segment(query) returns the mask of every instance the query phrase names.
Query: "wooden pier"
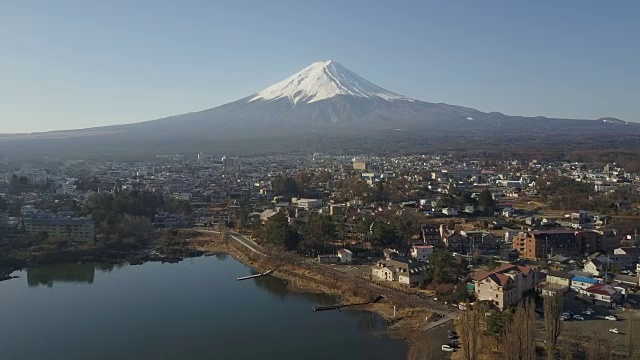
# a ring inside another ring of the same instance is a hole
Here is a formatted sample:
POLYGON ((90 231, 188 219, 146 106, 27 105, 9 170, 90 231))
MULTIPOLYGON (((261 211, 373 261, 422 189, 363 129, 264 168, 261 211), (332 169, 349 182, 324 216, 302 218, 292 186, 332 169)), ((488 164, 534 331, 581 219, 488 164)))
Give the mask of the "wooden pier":
POLYGON ((246 280, 254 278, 256 278, 268 275, 272 273, 273 271, 274 270, 270 270, 265 272, 253 275, 242 277, 237 278, 238 281, 246 280))

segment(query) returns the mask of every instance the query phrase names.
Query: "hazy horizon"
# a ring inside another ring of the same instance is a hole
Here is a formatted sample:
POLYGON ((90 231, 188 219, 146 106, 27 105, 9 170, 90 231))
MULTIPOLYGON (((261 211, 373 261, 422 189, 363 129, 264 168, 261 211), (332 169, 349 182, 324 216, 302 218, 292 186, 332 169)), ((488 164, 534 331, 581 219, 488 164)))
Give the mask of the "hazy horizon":
POLYGON ((133 4, 119 0, 111 3, 63 1, 54 3, 9 0, 0 16, 8 31, 0 33, 5 52, 0 60, 3 81, 0 85, 0 118, 4 119, 0 133, 23 133, 83 128, 140 122, 212 108, 251 95, 289 76, 316 61, 335 60, 371 82, 390 91, 422 101, 439 102, 514 115, 585 119, 615 117, 627 121, 640 121, 640 105, 636 100, 639 91, 629 86, 629 79, 640 78, 640 49, 630 45, 640 41, 640 27, 634 16, 640 8, 639 3, 605 4, 593 1, 541 2, 526 5, 500 1, 481 3, 404 2, 384 5, 355 0, 346 4, 328 1, 321 7, 284 0, 275 4, 193 1, 170 4, 142 1, 133 4))

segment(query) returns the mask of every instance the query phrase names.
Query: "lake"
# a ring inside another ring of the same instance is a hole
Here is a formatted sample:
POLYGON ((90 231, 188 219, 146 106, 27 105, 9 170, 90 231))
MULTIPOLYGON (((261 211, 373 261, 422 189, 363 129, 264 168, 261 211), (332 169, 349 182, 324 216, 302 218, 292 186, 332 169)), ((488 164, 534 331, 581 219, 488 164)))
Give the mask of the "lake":
POLYGON ((238 282, 237 277, 251 275, 251 269, 227 256, 191 258, 177 264, 148 263, 141 266, 93 264, 68 264, 24 270, 13 273, 21 278, 0 282, 0 359, 287 359, 382 359, 387 360, 406 359, 408 347, 401 341, 375 335, 385 327, 384 322, 379 316, 368 312, 351 310, 312 313, 312 306, 334 304, 334 298, 327 296, 287 292, 284 282, 269 276, 238 282))

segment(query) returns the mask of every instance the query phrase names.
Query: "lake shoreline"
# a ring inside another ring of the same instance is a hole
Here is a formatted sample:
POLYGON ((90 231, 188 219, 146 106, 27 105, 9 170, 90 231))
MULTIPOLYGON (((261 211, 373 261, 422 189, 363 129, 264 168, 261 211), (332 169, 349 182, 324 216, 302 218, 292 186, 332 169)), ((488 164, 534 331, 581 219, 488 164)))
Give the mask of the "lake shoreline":
MULTIPOLYGON (((257 272, 273 271, 270 275, 286 282, 286 290, 295 293, 303 293, 322 294, 335 296, 337 301, 344 303, 361 303, 370 301, 372 297, 353 289, 349 290, 354 284, 339 278, 327 278, 326 275, 310 271, 308 267, 304 267, 299 264, 289 264, 257 255, 235 242, 224 242, 219 234, 218 236, 204 236, 193 239, 191 247, 206 252, 216 252, 228 254, 237 261, 251 268, 257 272)), ((429 334, 434 331, 444 331, 440 329, 447 326, 452 328, 452 321, 427 330, 420 329, 426 324, 424 319, 434 312, 420 308, 406 308, 398 309, 394 318, 393 304, 384 302, 375 304, 359 305, 350 309, 372 312, 382 317, 387 323, 387 328, 381 334, 395 339, 404 341, 408 348, 408 360, 424 360, 433 358, 434 344, 429 342, 429 334)), ((281 252, 276 252, 271 255, 286 255, 281 252)))
MULTIPOLYGON (((353 279, 340 278, 328 273, 321 274, 318 267, 311 267, 301 263, 289 263, 280 259, 289 255, 285 252, 269 249, 271 257, 267 258, 256 254, 234 241, 223 241, 221 234, 209 233, 205 235, 185 231, 178 236, 180 244, 167 245, 160 241, 153 243, 145 249, 105 252, 91 246, 87 250, 77 249, 67 252, 55 252, 38 256, 29 253, 30 261, 23 263, 21 268, 36 267, 68 262, 73 263, 101 262, 108 263, 128 263, 132 265, 139 265, 149 262, 175 263, 187 258, 225 254, 229 255, 239 262, 259 272, 274 271, 270 275, 286 282, 287 291, 294 293, 324 294, 334 296, 337 302, 344 304, 364 303, 369 302, 379 294, 398 299, 398 295, 387 292, 383 289, 375 289, 364 287, 353 279)), ((350 309, 372 312, 382 317, 387 322, 387 327, 381 334, 403 341, 408 345, 408 360, 429 360, 434 345, 427 342, 429 332, 435 329, 421 330, 425 323, 425 318, 431 315, 433 311, 405 306, 399 306, 394 318, 394 307, 390 300, 379 303, 350 307, 350 309)), ((20 268, 13 267, 0 272, 0 281, 14 279, 11 274, 20 268)))

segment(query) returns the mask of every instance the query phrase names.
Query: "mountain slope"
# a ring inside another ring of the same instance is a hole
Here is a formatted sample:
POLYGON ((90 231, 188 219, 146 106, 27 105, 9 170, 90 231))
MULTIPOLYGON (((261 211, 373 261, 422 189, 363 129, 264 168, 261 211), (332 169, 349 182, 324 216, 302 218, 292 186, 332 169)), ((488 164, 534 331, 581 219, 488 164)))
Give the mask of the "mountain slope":
POLYGON ((197 142, 200 151, 207 151, 207 143, 227 144, 226 140, 244 138, 266 138, 287 140, 292 136, 314 140, 323 137, 335 140, 338 136, 348 139, 372 138, 385 139, 392 130, 394 139, 403 139, 401 131, 405 131, 407 141, 413 141, 417 138, 431 139, 438 136, 438 141, 454 142, 464 138, 465 143, 470 143, 469 139, 482 144, 501 144, 505 142, 537 142, 548 137, 562 137, 562 141, 587 145, 587 139, 605 139, 608 135, 614 142, 623 136, 632 143, 640 134, 640 125, 611 118, 593 120, 553 119, 542 117, 526 117, 510 116, 495 112, 487 113, 466 107, 415 100, 392 92, 370 82, 336 62, 327 61, 314 63, 288 78, 245 98, 207 110, 133 124, 100 127, 87 129, 29 134, 0 135, 0 153, 54 153, 70 149, 75 153, 91 150, 95 153, 149 147, 149 151, 188 149, 197 142))

